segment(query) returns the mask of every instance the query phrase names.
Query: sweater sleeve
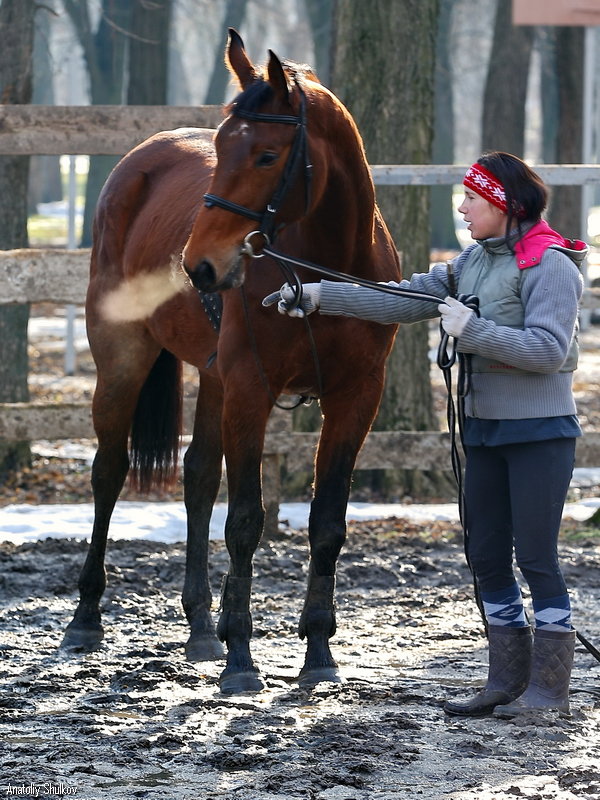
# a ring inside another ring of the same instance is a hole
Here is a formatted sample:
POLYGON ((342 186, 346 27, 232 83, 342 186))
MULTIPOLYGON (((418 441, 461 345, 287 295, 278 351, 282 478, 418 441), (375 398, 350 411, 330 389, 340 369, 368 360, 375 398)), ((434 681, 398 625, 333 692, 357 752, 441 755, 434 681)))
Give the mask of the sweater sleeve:
POLYGON ((539 265, 525 270, 521 290, 521 297, 524 309, 524 325, 523 330, 499 325, 492 321, 472 315, 458 341, 458 351, 465 353, 471 353, 503 362, 524 370, 546 374, 557 372, 566 359, 577 321, 578 307, 583 289, 582 277, 575 264, 565 254, 550 248, 544 255, 539 265))
MULTIPOLYGON (((321 281, 320 312, 329 315, 344 315, 382 323, 411 323, 440 316, 435 302, 398 296, 348 283, 328 281, 321 281)), ((428 273, 414 273, 410 279, 399 282, 389 282, 385 285, 411 291, 425 292, 443 300, 449 293, 447 271, 445 264, 435 264, 428 273)))

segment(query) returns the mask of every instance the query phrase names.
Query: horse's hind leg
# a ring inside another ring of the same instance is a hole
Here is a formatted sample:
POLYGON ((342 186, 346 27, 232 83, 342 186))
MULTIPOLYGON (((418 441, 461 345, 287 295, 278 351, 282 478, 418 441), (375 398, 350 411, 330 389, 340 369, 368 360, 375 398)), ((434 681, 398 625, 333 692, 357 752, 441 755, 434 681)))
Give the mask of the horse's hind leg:
POLYGON ((208 547, 211 512, 218 493, 222 470, 222 447, 220 421, 222 402, 222 391, 220 383, 216 378, 201 376, 192 441, 184 457, 184 492, 188 523, 187 540, 186 571, 182 599, 183 606, 190 626, 190 636, 185 648, 187 658, 193 661, 212 660, 224 657, 224 650, 217 638, 211 614, 212 595, 208 576, 208 547))
POLYGON ((90 545, 79 580, 80 599, 73 618, 67 627, 61 647, 89 651, 98 647, 103 637, 99 603, 106 587, 106 576, 104 563, 110 518, 129 469, 128 440, 132 420, 141 388, 159 351, 155 343, 129 342, 124 327, 119 334, 110 368, 104 369, 101 360, 96 357, 98 369, 98 381, 93 401, 93 419, 99 446, 93 463, 91 483, 94 497, 95 514, 90 545), (115 355, 119 353, 128 354, 127 362, 115 355))

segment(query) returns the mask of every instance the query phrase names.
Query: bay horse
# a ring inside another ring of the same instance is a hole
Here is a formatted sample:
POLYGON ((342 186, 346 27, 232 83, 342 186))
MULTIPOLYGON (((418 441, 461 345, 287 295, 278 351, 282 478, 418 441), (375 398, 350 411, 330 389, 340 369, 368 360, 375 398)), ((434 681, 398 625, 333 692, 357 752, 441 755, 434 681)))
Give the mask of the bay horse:
MULTIPOLYGON (((252 247, 276 238, 280 251, 377 281, 399 280, 400 271, 396 248, 375 203, 373 184, 359 132, 347 109, 306 67, 282 62, 271 50, 266 68, 254 67, 238 34, 230 29, 225 59, 240 88, 216 133, 199 128, 161 132, 136 147, 118 163, 103 188, 96 211, 86 314, 89 342, 98 371, 92 413, 98 444, 92 470, 95 516, 91 541, 79 582, 80 601, 65 634, 62 646, 86 650, 97 648, 103 636, 99 603, 106 585, 104 565, 109 519, 130 467, 142 489, 172 479, 180 435, 181 361, 198 368, 199 387, 192 441, 184 457, 184 494, 187 517, 187 551, 182 603, 191 630, 185 653, 190 660, 219 659, 227 655, 219 686, 224 694, 259 690, 265 686, 250 653, 252 561, 264 524, 261 483, 261 461, 267 420, 278 397, 285 394, 318 396, 323 420, 316 456, 309 525, 310 565, 298 635, 307 642, 305 660, 298 679, 302 686, 341 679, 328 642, 335 631, 334 586, 337 560, 346 536, 345 516, 354 462, 379 407, 386 361, 397 328, 346 317, 312 316, 309 321, 282 316, 260 302, 283 283, 280 268, 274 258, 251 259, 252 247), (224 454, 229 499, 225 535, 229 558, 217 629, 212 618, 207 562, 210 517, 219 487, 224 454), (222 300, 219 326, 213 312, 222 300)), ((299 268, 299 280, 315 280, 314 274, 299 268)))

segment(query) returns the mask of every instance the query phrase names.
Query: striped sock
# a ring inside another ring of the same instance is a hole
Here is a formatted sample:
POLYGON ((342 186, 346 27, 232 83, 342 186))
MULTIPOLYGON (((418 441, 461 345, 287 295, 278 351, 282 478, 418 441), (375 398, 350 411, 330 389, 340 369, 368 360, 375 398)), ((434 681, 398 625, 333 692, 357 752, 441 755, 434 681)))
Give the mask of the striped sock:
POLYGON ((514 584, 504 589, 493 592, 482 592, 481 596, 487 621, 491 625, 495 625, 511 627, 523 627, 528 624, 525 616, 521 594, 518 584, 517 585, 516 580, 514 584))
POLYGON ((568 593, 561 596, 540 600, 534 600, 533 605, 536 629, 540 629, 558 631, 572 630, 571 619, 571 611, 568 593))

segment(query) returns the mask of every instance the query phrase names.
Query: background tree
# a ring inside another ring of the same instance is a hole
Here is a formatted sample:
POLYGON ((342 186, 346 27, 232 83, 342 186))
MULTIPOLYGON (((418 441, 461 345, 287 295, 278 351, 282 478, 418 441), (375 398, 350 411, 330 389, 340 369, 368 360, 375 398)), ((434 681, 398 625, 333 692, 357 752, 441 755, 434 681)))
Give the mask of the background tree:
POLYGON ((205 99, 205 104, 223 104, 231 77, 224 63, 224 54, 228 36, 228 28, 232 27, 239 31, 244 21, 248 0, 227 0, 227 3, 223 25, 221 27, 221 37, 215 52, 211 75, 205 99))
MULTIPOLYGON (((485 88, 482 127, 482 150, 502 150, 523 157, 525 146, 525 103, 527 95, 528 77, 535 30, 532 26, 513 26, 512 21, 512 0, 498 0, 495 20, 493 40, 485 88)), ((473 160, 479 154, 473 153, 473 160)))
POLYGON ((127 104, 132 105, 167 105, 167 97, 169 42, 169 33, 171 24, 173 0, 165 0, 149 3, 142 0, 134 0, 131 18, 131 30, 129 40, 129 76, 127 92, 127 104))
MULTIPOLYGON (((437 33, 436 50, 434 106, 434 127, 432 161, 439 164, 452 164, 454 160, 454 107, 452 86, 453 82, 452 67, 450 56, 450 37, 452 14, 455 0, 440 0, 440 8, 437 33)), ((431 186, 430 195, 431 244, 433 248, 451 249, 459 249, 455 228, 453 208, 453 186, 431 186)))
MULTIPOLYGON (((82 48, 89 75, 90 87, 90 96, 92 104, 122 104, 124 100, 124 91, 126 48, 129 40, 132 0, 102 0, 99 22, 95 31, 93 30, 91 9, 89 0, 62 0, 82 48)), ((86 186, 85 204, 81 246, 91 246, 91 224, 98 195, 110 171, 118 159, 112 156, 96 155, 90 157, 89 171, 86 186)))
POLYGON ((331 45, 333 0, 305 0, 307 12, 311 27, 314 45, 315 58, 313 66, 321 82, 329 87, 331 76, 331 45))
MULTIPOLYGON (((583 137, 583 111, 584 27, 558 27, 554 29, 555 49, 555 63, 560 66, 554 71, 558 103, 558 121, 554 162, 559 163, 580 163, 582 159, 583 137)), ((582 192, 580 186, 561 186, 552 192, 549 213, 549 220, 552 226, 568 237, 576 238, 585 236, 586 232, 581 230, 582 208, 582 192)))
MULTIPOLYGON (((32 82, 35 0, 3 0, 0 6, 0 97, 2 104, 29 104, 32 99, 32 82)), ((0 402, 22 402, 29 400, 28 383, 27 333, 29 314, 29 305, 0 305, 0 402)), ((8 250, 28 247, 27 218, 27 197, 29 156, 0 156, 0 249, 8 250)), ((0 478, 10 470, 26 466, 30 460, 29 444, 25 442, 5 442, 0 440, 0 478)))
MULTIPOLYGON (((54 105, 55 101, 52 62, 49 46, 51 27, 56 19, 53 0, 44 0, 44 12, 36 15, 34 36, 32 104, 54 105)), ((60 166, 60 157, 52 155, 34 155, 30 157, 28 207, 30 213, 36 213, 38 203, 46 203, 63 200, 63 193, 60 166)))
POLYGON ((542 135, 541 140, 540 156, 543 163, 555 163, 557 151, 559 104, 558 97, 555 27, 541 27, 537 29, 536 40, 540 56, 540 82, 542 135))
MULTIPOLYGON (((431 162, 433 126, 434 74, 438 8, 438 0, 381 0, 371 3, 337 0, 334 19, 332 88, 352 113, 363 136, 369 164, 423 164, 431 162)), ((375 427, 386 430, 432 430, 438 427, 433 408, 428 351, 428 323, 401 327, 393 352, 388 361, 387 381, 382 405, 375 427)), ((404 276, 408 277, 414 271, 427 271, 429 267, 429 193, 427 187, 377 187, 377 199, 401 255, 404 276)), ((405 492, 424 491, 423 473, 412 472, 402 475, 405 492)))

